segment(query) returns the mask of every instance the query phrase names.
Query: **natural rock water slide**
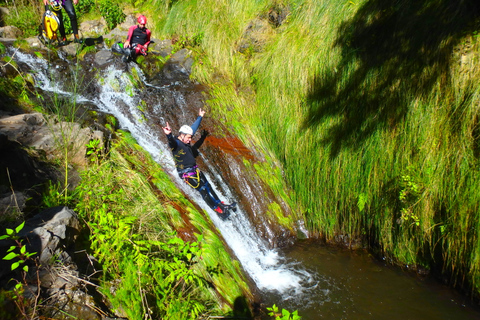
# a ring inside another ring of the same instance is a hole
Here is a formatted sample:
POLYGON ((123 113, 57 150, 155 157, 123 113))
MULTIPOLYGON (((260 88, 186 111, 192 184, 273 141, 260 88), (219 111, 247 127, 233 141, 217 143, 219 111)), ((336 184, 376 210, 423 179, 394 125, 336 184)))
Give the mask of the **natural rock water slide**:
POLYGON ((373 262, 371 258, 331 251, 314 245, 298 244, 285 250, 278 248, 294 243, 294 237, 290 232, 269 221, 265 216, 269 203, 275 201, 281 205, 286 214, 290 214, 289 209, 245 166, 244 161, 262 161, 262 155, 246 148, 219 119, 215 119, 209 110, 201 126, 211 132, 203 147, 199 164, 221 199, 238 203, 239 210, 224 221, 206 206, 200 196, 181 181, 176 174, 172 157, 161 128, 167 121, 175 131, 183 124, 192 124, 201 106, 205 108, 203 86, 189 81, 189 69, 191 61, 186 50, 175 54, 158 74, 146 76, 138 66, 132 63, 126 67, 117 57, 104 58, 109 52, 101 52, 102 62, 97 61, 94 54, 86 55, 84 60, 78 63, 79 72, 75 63, 60 59, 50 63, 32 54, 16 52, 15 59, 23 71, 30 71, 35 80, 35 86, 44 92, 49 92, 61 98, 74 99, 86 108, 114 115, 118 120, 121 128, 129 131, 142 147, 147 150, 172 178, 187 197, 193 201, 208 214, 233 253, 268 303, 274 302, 291 310, 298 309, 305 319, 353 319, 364 318, 379 319, 385 316, 394 319, 425 319, 433 317, 437 319, 469 319, 478 315, 447 294, 436 298, 439 293, 429 287, 421 286, 412 289, 416 282, 408 279, 404 275, 373 262), (84 76, 77 92, 72 92, 64 74, 75 72, 84 76), (387 290, 395 291, 398 301, 385 300, 387 290), (392 306, 400 307, 402 313, 397 312, 392 306), (451 300, 451 304, 443 303, 443 299, 451 300), (406 296, 417 297, 410 301, 406 296), (390 287, 389 283, 396 283, 395 287, 390 287), (400 283, 408 283, 405 289, 400 283), (139 75, 136 81, 132 74, 139 75))

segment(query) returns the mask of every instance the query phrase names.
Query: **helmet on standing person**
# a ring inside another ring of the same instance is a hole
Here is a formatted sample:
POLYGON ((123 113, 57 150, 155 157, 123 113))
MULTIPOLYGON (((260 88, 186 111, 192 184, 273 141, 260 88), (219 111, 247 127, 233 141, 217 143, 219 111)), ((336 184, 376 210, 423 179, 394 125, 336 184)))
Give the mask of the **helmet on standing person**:
POLYGON ((191 127, 187 125, 183 125, 180 129, 179 132, 184 134, 193 135, 193 131, 191 127))
POLYGON ((144 15, 140 15, 137 20, 138 24, 145 24, 147 23, 147 19, 144 15))
POLYGON ((60 0, 49 0, 49 4, 54 11, 60 11, 62 8, 62 1, 60 0))

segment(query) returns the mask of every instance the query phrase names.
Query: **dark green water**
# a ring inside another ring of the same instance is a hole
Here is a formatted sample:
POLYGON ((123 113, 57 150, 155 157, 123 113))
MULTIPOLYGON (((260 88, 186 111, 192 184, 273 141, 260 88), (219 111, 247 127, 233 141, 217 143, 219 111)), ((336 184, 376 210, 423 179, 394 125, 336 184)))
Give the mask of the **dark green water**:
POLYGON ((314 275, 312 279, 304 284, 303 292, 291 293, 287 295, 281 295, 271 292, 264 295, 266 306, 275 304, 281 308, 285 308, 290 311, 297 310, 304 320, 325 319, 386 319, 391 320, 424 319, 480 319, 480 310, 472 305, 470 299, 459 294, 447 287, 430 278, 421 278, 380 262, 366 253, 326 247, 321 245, 309 243, 300 243, 281 252, 291 261, 297 261, 299 266, 314 275))

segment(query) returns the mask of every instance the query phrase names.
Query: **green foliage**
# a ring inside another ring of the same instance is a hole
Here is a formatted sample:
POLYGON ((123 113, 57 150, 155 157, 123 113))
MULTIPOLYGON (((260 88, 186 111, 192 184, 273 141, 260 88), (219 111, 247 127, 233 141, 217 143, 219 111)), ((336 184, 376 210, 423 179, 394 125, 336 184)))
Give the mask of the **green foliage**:
POLYGON ((103 157, 103 148, 99 139, 92 139, 87 145, 87 150, 86 154, 92 163, 93 162, 98 165, 100 161, 103 157))
MULTIPOLYGON (((89 222, 91 247, 102 264, 104 269, 104 280, 115 279, 123 279, 116 286, 114 295, 107 286, 103 293, 108 296, 115 307, 129 306, 125 310, 130 318, 135 319, 142 318, 146 315, 153 319, 195 318, 205 311, 206 302, 192 291, 192 287, 203 287, 205 283, 203 279, 196 271, 195 267, 201 254, 200 242, 186 243, 176 237, 164 242, 150 237, 148 232, 138 232, 138 217, 132 215, 124 210, 119 211, 119 205, 125 204, 129 195, 124 188, 119 186, 113 190, 100 196, 95 196, 88 185, 80 185, 83 200, 77 205, 77 209, 82 216, 87 217, 89 222), (96 199, 102 201, 97 204, 96 199)), ((104 184, 108 182, 105 175, 100 178, 104 184)), ((100 168, 103 173, 106 168, 100 168)), ((106 162, 103 167, 109 166, 106 162)))
POLYGON ((367 203, 366 195, 363 193, 361 193, 358 197, 357 206, 360 212, 362 212, 364 210, 365 206, 367 203))
MULTIPOLYGON (((65 33, 67 36, 73 33, 71 22, 70 19, 66 13, 64 11, 62 14, 62 19, 65 31, 65 33)), ((60 33, 58 30, 58 37, 60 37, 60 33)), ((77 18, 78 20, 78 15, 77 18)))
MULTIPOLYGON (((82 174, 82 182, 77 189, 78 204, 75 209, 86 222, 90 231, 89 240, 93 253, 103 265, 104 272, 101 292, 108 296, 115 308, 122 308, 133 319, 143 318, 152 319, 185 319, 196 318, 219 309, 213 293, 210 289, 213 282, 223 290, 222 283, 231 272, 238 273, 240 269, 232 270, 225 268, 225 275, 217 275, 214 279, 208 271, 219 264, 218 258, 219 252, 225 253, 222 242, 219 248, 211 249, 212 243, 211 236, 196 235, 197 241, 188 242, 176 237, 170 224, 183 227, 183 221, 174 207, 174 201, 186 207, 187 202, 181 193, 175 189, 168 176, 158 166, 135 142, 129 134, 117 133, 119 140, 112 145, 109 158, 91 166, 82 174), (210 262, 210 255, 215 255, 216 259, 210 262), (118 283, 113 279, 122 279, 118 283)), ((239 292, 235 289, 242 280, 236 278, 228 289, 233 292, 239 292)), ((228 255, 227 261, 231 265, 231 259, 228 255)))
POLYGON ((480 288, 480 245, 477 232, 480 228, 478 209, 480 194, 478 186, 480 149, 479 126, 480 73, 476 59, 479 49, 477 17, 465 7, 460 7, 455 18, 448 13, 449 1, 419 3, 409 0, 399 7, 383 1, 328 2, 288 1, 289 17, 271 33, 265 32, 260 38, 264 43, 261 52, 250 51, 248 59, 238 52, 238 42, 249 35, 247 26, 279 1, 229 2, 184 0, 174 3, 164 21, 158 21, 158 27, 166 34, 182 34, 185 38, 197 34, 204 34, 197 50, 202 54, 192 73, 192 78, 209 85, 212 99, 208 101, 214 115, 225 118, 247 144, 251 142, 280 161, 283 178, 292 189, 292 201, 302 208, 310 230, 331 240, 339 232, 380 245, 383 254, 400 263, 425 264, 443 263, 431 255, 441 249, 444 265, 437 266, 453 278, 467 279, 476 288, 480 288), (443 26, 434 32, 421 31, 439 23, 443 26), (405 169, 414 165, 414 172, 405 169))
MULTIPOLYGON (((266 185, 268 185, 273 192, 279 199, 279 201, 286 203, 291 207, 295 206, 290 196, 291 190, 285 187, 284 179, 282 175, 281 167, 277 164, 276 164, 272 158, 266 157, 266 161, 255 163, 253 166, 257 174, 266 185)), ((298 217, 293 215, 285 216, 282 209, 278 203, 273 202, 269 206, 267 214, 275 216, 279 224, 285 227, 292 229, 294 222, 298 217)))
POLYGON ((413 212, 414 208, 418 201, 419 196, 421 192, 419 184, 415 181, 415 179, 410 172, 413 172, 413 167, 407 168, 408 173, 401 176, 401 191, 400 189, 399 199, 402 204, 401 213, 401 221, 406 222, 410 220, 412 221, 411 225, 420 226, 420 218, 413 212))
MULTIPOLYGON (((32 107, 32 103, 30 99, 31 95, 39 98, 39 93, 31 89, 30 85, 33 85, 33 78, 30 74, 25 75, 21 73, 16 62, 9 56, 5 56, 1 59, 2 61, 1 66, 4 67, 13 68, 16 73, 8 75, 7 77, 2 77, 0 80, 0 95, 17 98, 17 103, 27 109, 32 107)), ((14 42, 18 44, 18 41, 14 42)))
POLYGON ((115 28, 117 24, 122 23, 125 19, 126 15, 123 12, 118 3, 117 3, 112 0, 99 0, 99 10, 102 16, 106 20, 108 29, 111 30, 115 28))
POLYGON ((278 308, 275 304, 271 307, 267 307, 268 315, 276 318, 274 319, 277 320, 300 320, 301 316, 298 315, 298 311, 295 311, 292 313, 285 309, 282 309, 281 313, 280 313, 278 308))
MULTIPOLYGON (((33 257, 38 253, 34 252, 32 253, 27 251, 26 243, 24 245, 24 239, 21 239, 18 235, 23 228, 26 222, 23 222, 14 229, 6 228, 6 235, 0 236, 0 240, 11 240, 16 243, 7 250, 7 254, 2 259, 10 263, 10 269, 15 272, 21 279, 12 278, 16 283, 13 290, 6 292, 6 293, 5 298, 14 302, 18 312, 24 316, 24 318, 33 318, 36 314, 36 304, 38 301, 39 293, 35 294, 29 286, 32 286, 32 281, 27 279, 27 275, 29 271, 29 264, 35 264, 37 268, 37 290, 40 290, 38 279, 38 258, 33 257), (24 295, 25 287, 29 290, 31 295, 37 295, 32 308, 31 303, 24 295)), ((3 311, 3 308, 1 308, 0 315, 3 311)), ((3 291, 1 295, 5 294, 3 291)))
POLYGON ((60 182, 54 183, 52 181, 48 181, 42 194, 42 208, 49 208, 62 205, 63 206, 67 206, 73 203, 76 194, 71 194, 66 191, 66 189, 60 182))
POLYGON ((173 45, 173 52, 175 52, 183 48, 187 48, 188 47, 192 48, 195 47, 200 46, 204 37, 204 32, 200 32, 195 34, 190 37, 183 36, 183 35, 176 39, 173 45))
POLYGON ((31 2, 23 0, 17 3, 10 7, 10 14, 3 17, 6 25, 11 25, 16 27, 21 30, 25 38, 37 35, 38 33, 38 28, 41 16, 39 8, 39 3, 31 2))
POLYGON ((80 0, 75 6, 75 10, 77 14, 81 15, 89 13, 95 10, 95 0, 80 0))

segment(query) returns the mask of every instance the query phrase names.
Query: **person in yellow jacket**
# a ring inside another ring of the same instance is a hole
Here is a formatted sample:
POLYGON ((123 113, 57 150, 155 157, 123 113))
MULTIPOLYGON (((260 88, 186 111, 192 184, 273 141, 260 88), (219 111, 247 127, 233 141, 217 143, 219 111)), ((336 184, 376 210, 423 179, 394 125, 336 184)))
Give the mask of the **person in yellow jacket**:
POLYGON ((63 23, 62 8, 64 8, 68 15, 70 20, 72 29, 74 36, 74 43, 82 43, 82 41, 79 37, 77 19, 74 7, 78 2, 78 0, 70 0, 43 0, 44 5, 49 5, 54 13, 55 12, 58 17, 60 22, 59 29, 61 37, 59 44, 60 46, 68 44, 67 42, 64 24, 63 23))

